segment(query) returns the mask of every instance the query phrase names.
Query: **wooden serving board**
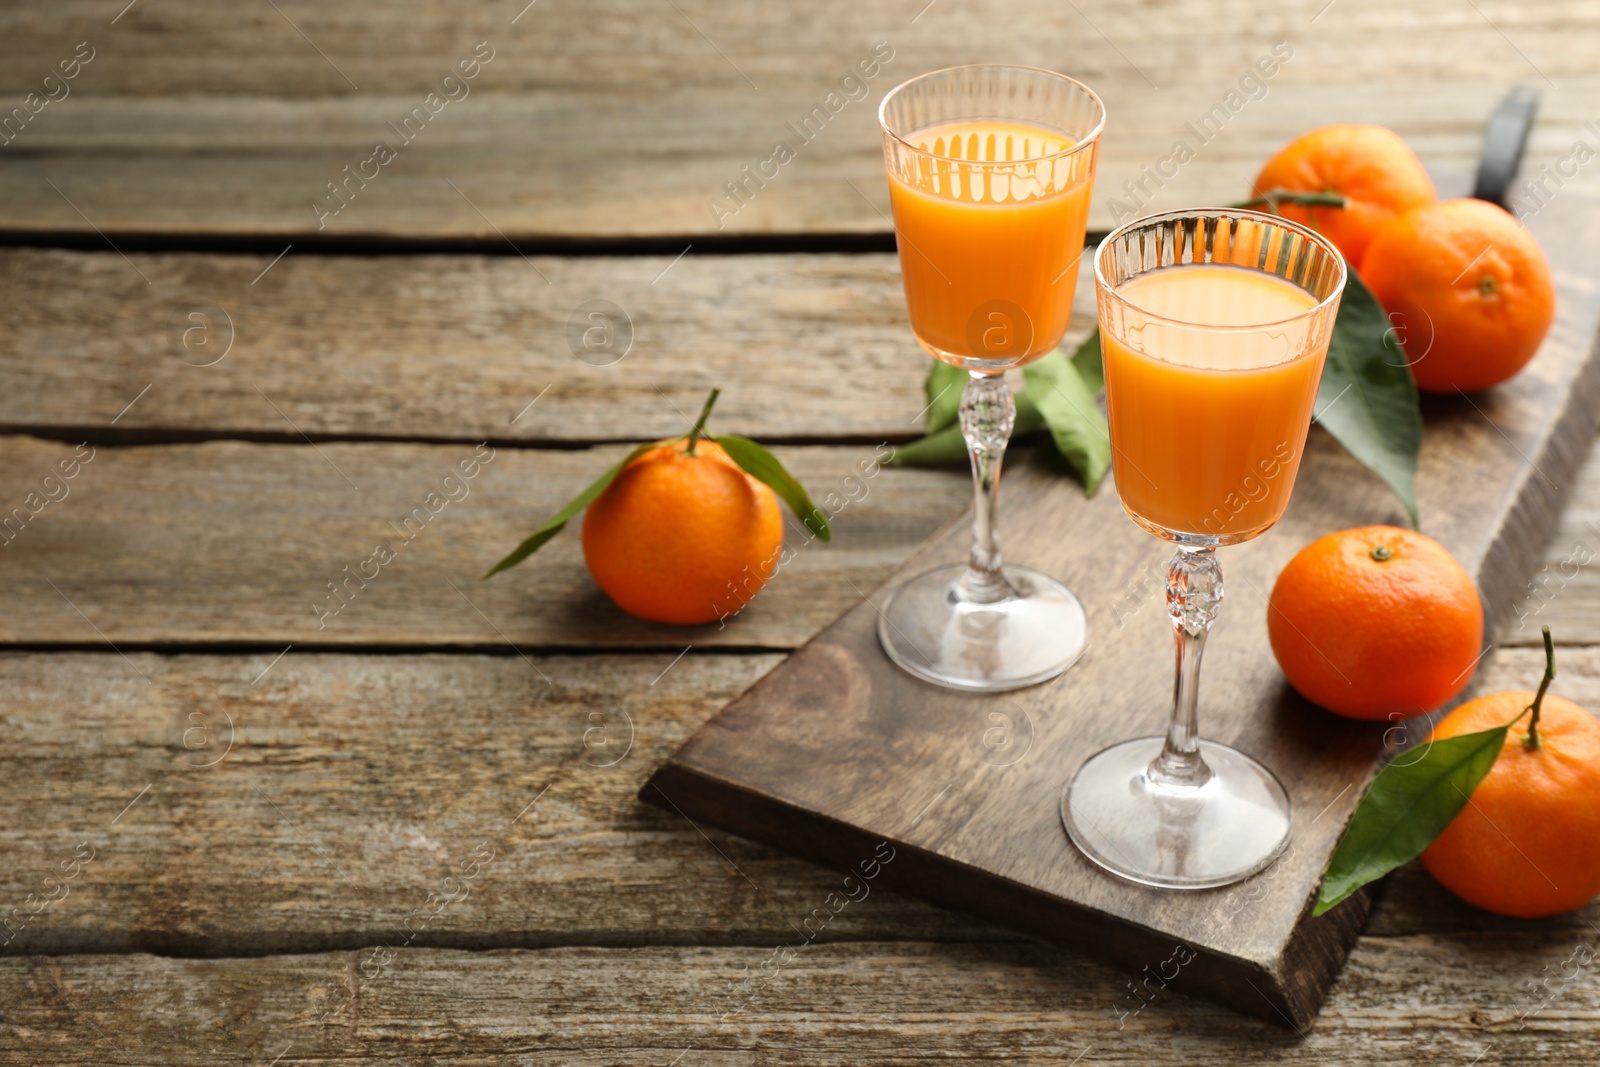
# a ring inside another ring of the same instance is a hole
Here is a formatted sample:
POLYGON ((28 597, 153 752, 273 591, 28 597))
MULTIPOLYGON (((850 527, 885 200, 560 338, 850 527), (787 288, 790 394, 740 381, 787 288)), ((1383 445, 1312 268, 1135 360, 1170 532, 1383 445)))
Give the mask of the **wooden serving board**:
MULTIPOLYGON (((1169 547, 1135 528, 1109 485, 1088 501, 1072 480, 1024 463, 1007 472, 1001 526, 1006 557, 1063 579, 1084 600, 1091 640, 1083 659, 1054 682, 1010 694, 977 697, 929 687, 894 668, 874 636, 879 604, 903 578, 965 556, 969 533, 965 519, 943 528, 898 573, 701 728, 644 786, 641 798, 892 886, 1123 966, 1133 985, 1169 986, 1298 1028, 1310 1025, 1371 905, 1364 892, 1317 920, 1309 916, 1321 872, 1364 787, 1379 766, 1387 724, 1350 723, 1309 705, 1284 683, 1266 640, 1265 602, 1277 573, 1299 548, 1325 532, 1366 523, 1404 521, 1397 499, 1320 430, 1313 430, 1291 506, 1277 528, 1252 543, 1221 552, 1227 596, 1208 647, 1201 698, 1201 734, 1253 754, 1278 773, 1294 803, 1290 849, 1276 865, 1237 886, 1198 892, 1159 891, 1123 881, 1096 868, 1069 843, 1057 814, 1061 790, 1084 760, 1112 742, 1163 732, 1171 701, 1172 637, 1158 598, 1169 547)), ((1553 200, 1531 223, 1556 271, 1561 303, 1556 323, 1534 363, 1509 384, 1479 396, 1428 400, 1418 483, 1423 529, 1451 549, 1479 582, 1494 641, 1520 595, 1596 430, 1600 366, 1593 352, 1600 296, 1586 269, 1600 240, 1600 203, 1574 195, 1553 200)), ((798 914, 796 940, 810 935, 798 914)))

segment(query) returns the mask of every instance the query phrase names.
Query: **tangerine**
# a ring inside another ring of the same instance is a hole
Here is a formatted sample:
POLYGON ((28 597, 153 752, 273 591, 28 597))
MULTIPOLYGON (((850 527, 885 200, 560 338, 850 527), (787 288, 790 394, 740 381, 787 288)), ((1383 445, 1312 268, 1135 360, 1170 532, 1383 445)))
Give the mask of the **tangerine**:
POLYGON ((1445 200, 1408 213, 1390 223, 1371 243, 1361 266, 1362 277, 1394 322, 1418 386, 1433 393, 1474 392, 1501 383, 1516 374, 1536 353, 1555 316, 1555 292, 1550 266, 1534 237, 1502 208, 1479 199, 1445 200))
POLYGON ((1442 705, 1465 688, 1481 648, 1485 616, 1472 578, 1442 545, 1419 532, 1378 524, 1328 534, 1302 549, 1279 574, 1268 600, 1268 634, 1276 659, 1291 685, 1310 701, 1334 713, 1357 719, 1381 720, 1420 714, 1442 705))
POLYGON ((1572 701, 1554 696, 1512 691, 1487 695, 1465 703, 1440 722, 1429 735, 1429 741, 1495 728, 1521 716, 1512 726, 1491 769, 1470 796, 1469 803, 1422 854, 1422 863, 1434 878, 1462 900, 1495 913, 1522 918, 1539 918, 1574 910, 1600 894, 1600 768, 1600 722, 1572 701), (1537 744, 1529 745, 1529 712, 1537 699, 1542 704, 1537 720, 1537 744))
POLYGON ((1365 272, 1364 259, 1369 245, 1384 224, 1406 212, 1436 201, 1435 187, 1414 151, 1392 130, 1373 124, 1334 124, 1315 129, 1290 142, 1268 161, 1255 180, 1252 195, 1258 198, 1276 189, 1300 193, 1339 193, 1347 199, 1347 207, 1279 204, 1276 211, 1286 218, 1310 226, 1334 243, 1352 267, 1365 272))
POLYGON ((731 615, 744 608, 776 570, 784 529, 774 490, 742 470, 715 441, 691 436, 655 446, 628 464, 588 507, 583 520, 582 542, 586 564, 595 581, 622 610, 644 619, 680 625, 701 624, 731 615))

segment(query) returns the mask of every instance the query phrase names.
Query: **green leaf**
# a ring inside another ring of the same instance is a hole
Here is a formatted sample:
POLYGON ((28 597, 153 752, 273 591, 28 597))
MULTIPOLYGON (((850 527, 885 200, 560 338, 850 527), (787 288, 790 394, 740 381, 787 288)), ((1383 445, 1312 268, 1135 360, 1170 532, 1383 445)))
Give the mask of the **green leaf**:
POLYGON ((1502 748, 1510 724, 1488 730, 1426 743, 1422 751, 1402 752, 1380 772, 1362 798, 1330 860, 1313 914, 1322 915, 1364 885, 1415 858, 1446 828, 1467 803, 1472 792, 1491 769, 1502 748))
MULTIPOLYGON (((952 424, 917 440, 898 447, 886 462, 891 466, 928 466, 968 461, 968 450, 959 424, 952 424)), ((1032 399, 1025 394, 1015 396, 1016 406, 1016 418, 1012 435, 1014 439, 1036 430, 1044 425, 1044 419, 1032 399)))
POLYGON ((1023 392, 1037 407, 1050 431, 1055 448, 1072 466, 1082 480, 1087 494, 1093 495, 1110 465, 1111 445, 1107 421, 1075 364, 1058 348, 1022 369, 1026 384, 1023 392))
POLYGON ((968 456, 967 447, 959 425, 949 425, 940 430, 901 446, 896 446, 893 453, 885 462, 890 466, 928 466, 948 464, 966 460, 968 456))
POLYGON ((957 422, 962 394, 970 376, 968 372, 938 360, 934 360, 924 383, 928 404, 926 411, 924 430, 926 434, 932 435, 957 422))
POLYGON ((1386 313, 1354 271, 1350 270, 1333 332, 1317 398, 1317 419, 1353 457, 1384 479, 1401 498, 1414 528, 1418 524, 1415 479, 1423 428, 1416 385, 1386 313))
POLYGON ((1104 389, 1104 375, 1099 331, 1097 324, 1073 354, 1071 361, 1091 394, 1097 395, 1104 389))
POLYGON ((754 441, 744 437, 724 435, 713 438, 744 471, 771 487, 815 536, 824 542, 831 541, 831 530, 824 515, 813 504, 802 485, 789 473, 772 453, 754 441))
MULTIPOLYGON (((1017 408, 1013 437, 1019 437, 1045 426, 1050 431, 1052 443, 1082 479, 1087 493, 1093 494, 1109 468, 1111 452, 1108 427, 1091 390, 1079 370, 1078 356, 1069 361, 1063 349, 1057 349, 1024 368, 1025 388, 1015 396, 1017 408)), ((959 425, 951 424, 897 449, 889 462, 893 465, 934 465, 964 461, 969 455, 959 425)), ((1091 373, 1099 372, 1097 334, 1079 348, 1079 356, 1092 344, 1095 356, 1091 373)))
POLYGON ((480 578, 485 580, 518 564, 536 551, 563 529, 566 523, 582 511, 606 489, 622 469, 640 456, 663 443, 658 441, 637 446, 623 459, 603 474, 528 537, 515 549, 480 578))

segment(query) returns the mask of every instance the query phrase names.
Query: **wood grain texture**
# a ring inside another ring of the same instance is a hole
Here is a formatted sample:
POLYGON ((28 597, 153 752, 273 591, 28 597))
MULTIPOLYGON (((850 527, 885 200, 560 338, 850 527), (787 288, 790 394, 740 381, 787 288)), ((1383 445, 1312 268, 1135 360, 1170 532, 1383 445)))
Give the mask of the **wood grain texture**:
MULTIPOLYGON (((0 953, 28 955, 149 951, 199 958, 352 949, 410 939, 411 946, 478 949, 567 945, 777 945, 800 927, 813 941, 1004 941, 1016 935, 897 893, 875 889, 819 923, 812 913, 843 888, 840 874, 634 799, 640 782, 714 712, 779 662, 779 656, 706 653, 561 657, 313 654, 242 656, 7 653, 0 656, 0 686, 6 694, 0 767, 8 786, 0 796, 0 953), (422 909, 484 841, 495 857, 436 921, 418 922, 422 909), (48 896, 83 842, 94 857, 36 917, 30 910, 48 896)), ((1600 904, 1537 924, 1501 919, 1457 901, 1414 865, 1388 881, 1365 930, 1369 936, 1460 935, 1476 931, 1580 934, 1600 920, 1600 904)), ((1558 693, 1600 708, 1600 649, 1562 650, 1558 693)), ((1523 687, 1540 667, 1534 649, 1487 656, 1479 688, 1523 687)))
MULTIPOLYGON (((4 14, 2 76, 14 107, 84 38, 98 50, 65 99, 46 105, 4 149, 24 164, 0 170, 0 229, 19 232, 317 237, 533 240, 889 231, 874 109, 881 95, 904 77, 977 58, 1061 68, 1098 88, 1110 114, 1091 226, 1108 229, 1127 182, 1147 182, 1151 208, 1235 201, 1272 150, 1319 122, 1382 121, 1411 139, 1448 193, 1468 191, 1487 114, 1512 82, 1536 80, 1545 93, 1529 162, 1557 165, 1588 132, 1597 82, 1589 58, 1600 20, 1581 0, 1528 9, 1506 2, 1478 5, 1343 0, 1338 6, 1201 3, 1071 8, 1036 0, 983 20, 955 5, 925 3, 769 5, 733 16, 709 0, 671 6, 628 0, 593 5, 547 0, 518 18, 513 4, 466 13, 436 2, 398 12, 292 3, 221 15, 200 0, 134 7, 114 27, 92 3, 4 14), (480 40, 496 50, 465 98, 447 105, 407 144, 387 126, 409 113, 480 40), (807 144, 787 132, 883 40, 895 58, 807 144), (323 228, 312 202, 386 137, 400 153, 323 228), (728 183, 770 157, 778 140, 797 144, 797 156, 732 217, 711 208, 728 183), (1270 80, 1239 85, 1280 40, 1294 55, 1270 80), (1219 105, 1226 123, 1206 142, 1185 127, 1219 105), (1171 163, 1174 141, 1186 140, 1196 157, 1177 168, 1171 163)), ((1580 166, 1563 184, 1600 188, 1600 173, 1580 166)))
MULTIPOLYGON (((206 957, 353 948, 389 942, 480 949, 558 945, 757 944, 783 936, 838 886, 838 874, 712 829, 709 839, 681 816, 639 803, 633 796, 650 769, 716 710, 776 663, 777 656, 711 654, 555 657, 315 655, 293 651, 283 657, 12 653, 0 656, 5 708, 0 850, 11 860, 0 873, 0 939, 8 953, 153 951, 206 957), (58 898, 33 917, 27 896, 50 898, 80 842, 93 854, 58 898), (484 842, 492 856, 477 878, 463 879, 461 867, 484 842), (420 908, 463 887, 470 891, 436 919, 420 908)), ((909 898, 882 894, 829 922, 823 939, 994 939, 997 931, 909 898)))
MULTIPOLYGON (((713 428, 763 438, 906 440, 920 433, 926 358, 907 326, 899 266, 892 254, 597 257, 347 257, 168 254, 116 254, 0 248, 0 288, 12 296, 0 308, 0 428, 86 428, 126 434, 249 434, 335 436, 548 442, 613 441, 682 434, 712 386, 723 388, 713 428), (584 348, 588 303, 604 299, 619 309, 609 347, 584 348)), ((1083 272, 1068 345, 1082 340, 1094 322, 1092 276, 1083 272)))
POLYGON ((232 1063, 335 1064, 417 1062, 620 1065, 684 1063, 805 1065, 968 1064, 1272 1064, 1361 1067, 1377 1062, 1572 1064, 1600 1057, 1600 990, 1590 973, 1550 984, 1556 995, 1527 988, 1583 944, 1567 932, 1365 939, 1358 943, 1321 1019, 1299 1036, 1186 997, 1183 975, 1135 1015, 1129 977, 1034 945, 870 944, 801 945, 776 965, 773 948, 578 948, 480 953, 413 950, 203 961, 133 955, 0 960, 0 996, 6 1005, 0 1059, 7 1063, 232 1063))
POLYGON ((1600 578, 1595 571, 1600 567, 1600 457, 1591 455, 1572 485, 1570 499, 1545 548, 1541 564, 1521 591, 1521 600, 1503 634, 1502 641, 1507 644, 1540 645, 1540 626, 1549 624, 1557 642, 1588 643, 1600 641, 1600 578))
POLYGON ((204 0, 135 5, 115 22, 95 0, 63 0, 44 7, 11 7, 0 14, 0 88, 26 92, 53 64, 55 51, 85 38, 107 42, 80 88, 85 93, 327 95, 358 95, 307 38, 367 93, 428 92, 456 57, 487 38, 499 48, 490 69, 505 89, 607 88, 658 91, 687 85, 749 90, 739 68, 763 87, 822 80, 836 67, 842 72, 876 36, 890 36, 908 72, 945 62, 958 49, 1007 61, 1056 61, 1100 81, 1147 72, 1159 93, 1200 75, 1224 77, 1275 40, 1288 39, 1328 77, 1393 81, 1408 77, 1489 79, 1509 72, 1519 46, 1536 67, 1557 80, 1591 72, 1584 38, 1600 30, 1600 15, 1582 0, 1556 0, 1530 8, 1502 0, 1479 3, 1481 14, 1441 0, 1418 0, 1401 8, 1374 0, 1341 0, 1336 8, 1256 3, 1239 8, 1218 0, 1192 0, 1186 7, 1164 1, 1129 10, 1106 4, 1063 9, 1035 0, 1020 0, 1005 19, 983 19, 972 9, 900 1, 866 8, 839 0, 820 0, 806 9, 783 5, 735 15, 707 0, 675 0, 681 16, 643 0, 540 0, 536 6, 501 4, 465 8, 440 0, 419 0, 400 10, 365 3, 328 7, 309 0, 283 0, 222 15, 204 0), (1195 45, 1182 70, 1141 59, 1166 55, 1184 43, 1195 45), (1391 35, 1405 30, 1413 34, 1407 50, 1391 35))
MULTIPOLYGON (((1150 954, 1161 937, 1177 937, 1198 949, 1208 993, 1236 1007, 1305 1023, 1313 1016, 1365 914, 1364 897, 1313 920, 1308 916, 1323 866, 1376 764, 1375 729, 1315 713, 1283 683, 1265 635, 1265 597, 1282 565, 1306 542, 1332 529, 1395 518, 1396 500, 1321 436, 1309 440, 1292 504, 1271 534, 1221 554, 1230 600, 1208 644, 1203 734, 1260 758, 1285 783, 1294 806, 1290 852, 1267 872, 1230 888, 1182 894, 1134 886, 1097 869, 1071 846, 1059 825, 1058 795, 1082 761, 1114 742, 1162 732, 1169 709, 1170 633, 1162 614, 1148 609, 1167 546, 1135 532, 1110 490, 1087 502, 1029 470, 1008 484, 1007 557, 1064 579, 1087 606, 1091 640, 1080 662, 1053 683, 992 698, 938 691, 897 670, 877 646, 879 591, 822 633, 698 732, 640 794, 742 833, 852 868, 881 837, 908 853, 889 875, 894 885, 1062 944, 1089 949, 1125 965, 1150 954), (1017 752, 984 747, 984 729, 997 708, 1028 743, 1017 752)), ((1424 528, 1450 549, 1479 583, 1492 634, 1514 608, 1596 431, 1600 370, 1593 343, 1600 320, 1600 289, 1585 274, 1589 243, 1600 236, 1600 213, 1553 209, 1537 228, 1562 286, 1559 323, 1525 373, 1492 395, 1430 406, 1417 482, 1424 528)), ((889 583, 965 556, 968 533, 954 524, 928 543, 889 583)))
POLYGON ((672 627, 635 620, 612 605, 586 573, 576 524, 519 567, 484 584, 477 577, 627 452, 623 445, 557 452, 499 448, 471 481, 458 468, 479 453, 472 445, 362 444, 268 445, 234 442, 117 448, 100 446, 70 481, 44 479, 80 451, 71 445, 13 436, 0 449, 0 484, 7 487, 8 540, 0 548, 0 641, 105 647, 105 642, 161 646, 239 642, 332 646, 569 647, 794 647, 862 597, 971 496, 966 472, 875 469, 876 446, 781 448, 777 453, 837 523, 833 543, 812 542, 790 515, 787 535, 794 557, 742 614, 699 627, 672 627), (55 504, 39 496, 51 483, 68 494, 55 504), (377 546, 387 545, 394 557, 385 564, 377 546))

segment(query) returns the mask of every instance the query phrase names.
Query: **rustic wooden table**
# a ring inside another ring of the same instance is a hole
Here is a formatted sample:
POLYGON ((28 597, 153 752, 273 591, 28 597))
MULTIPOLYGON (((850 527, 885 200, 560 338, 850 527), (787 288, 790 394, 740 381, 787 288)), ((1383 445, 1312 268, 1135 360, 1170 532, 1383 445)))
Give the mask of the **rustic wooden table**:
MULTIPOLYGON (((872 112, 883 91, 914 72, 978 57, 1067 69, 1102 90, 1111 113, 1092 228, 1104 231, 1121 212, 1235 199, 1271 148, 1320 121, 1379 120, 1410 138, 1448 196, 1467 192, 1485 115, 1514 81, 1543 92, 1520 208, 1598 193, 1600 12, 1589 1, 1412 0, 973 5, 969 0, 722 5, 702 0, 498 0, 493 5, 77 0, 0 10, 0 430, 0 738, 1 1061, 8 1063, 908 1063, 1572 1063, 1600 1058, 1599 907, 1529 925, 1459 905, 1413 866, 1392 876, 1318 1022, 1301 1035, 1171 992, 1137 999, 1130 975, 884 891, 852 904, 803 950, 784 951, 842 876, 637 802, 639 784, 697 726, 861 596, 967 501, 965 471, 885 470, 838 516, 835 544, 808 549, 730 626, 678 632, 625 618, 591 585, 570 532, 510 576, 479 586, 483 568, 638 438, 676 433, 711 385, 723 386, 719 428, 765 438, 820 497, 882 444, 915 436, 923 365, 905 327, 872 112), (609 301, 623 357, 578 343, 588 301, 609 301)), ((1560 692, 1600 711, 1600 458, 1585 466, 1527 604, 1484 661, 1479 688, 1525 687, 1538 670, 1538 623, 1560 635, 1560 692)))

